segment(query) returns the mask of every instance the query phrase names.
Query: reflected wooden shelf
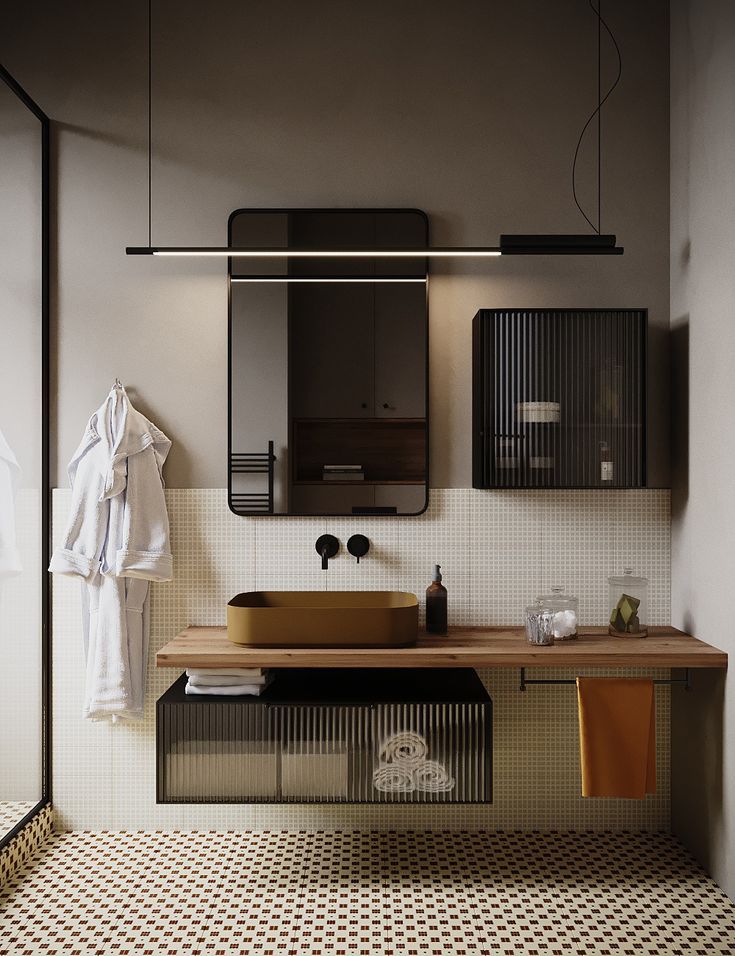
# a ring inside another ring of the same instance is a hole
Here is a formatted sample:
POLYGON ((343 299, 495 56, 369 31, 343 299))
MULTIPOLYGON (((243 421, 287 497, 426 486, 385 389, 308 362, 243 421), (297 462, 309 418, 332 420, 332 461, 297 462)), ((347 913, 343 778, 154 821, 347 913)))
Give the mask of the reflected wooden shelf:
POLYGON ((295 480, 292 485, 301 486, 337 486, 341 487, 350 486, 355 486, 359 487, 379 485, 404 485, 425 486, 425 480, 419 479, 395 479, 391 480, 387 479, 375 480, 368 479, 339 481, 340 480, 295 480))
POLYGON ((521 667, 612 667, 727 668, 728 658, 726 653, 672 627, 649 627, 646 639, 609 637, 606 627, 585 628, 576 640, 541 648, 528 644, 523 629, 514 627, 452 628, 447 636, 439 637, 422 633, 416 646, 408 648, 255 648, 236 645, 228 640, 225 627, 191 627, 185 629, 156 654, 157 667, 193 668, 222 667, 316 668, 521 667))

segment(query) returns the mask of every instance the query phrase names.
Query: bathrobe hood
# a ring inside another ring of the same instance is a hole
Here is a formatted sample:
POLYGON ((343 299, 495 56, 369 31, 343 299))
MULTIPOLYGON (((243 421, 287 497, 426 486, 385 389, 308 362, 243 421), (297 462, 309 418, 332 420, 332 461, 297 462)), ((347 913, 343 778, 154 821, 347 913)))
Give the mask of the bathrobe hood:
POLYGON ((162 468, 172 444, 165 434, 132 406, 124 388, 116 387, 111 390, 105 402, 90 418, 81 442, 68 467, 70 485, 74 487, 79 464, 95 445, 100 445, 107 463, 100 497, 100 501, 118 496, 125 488, 127 483, 127 460, 151 447, 162 479, 162 468))

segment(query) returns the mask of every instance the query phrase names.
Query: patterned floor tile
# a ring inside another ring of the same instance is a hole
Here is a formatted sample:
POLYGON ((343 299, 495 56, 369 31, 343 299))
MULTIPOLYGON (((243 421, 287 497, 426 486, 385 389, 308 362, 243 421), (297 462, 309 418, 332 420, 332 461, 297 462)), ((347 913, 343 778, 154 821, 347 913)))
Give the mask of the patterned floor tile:
POLYGON ((22 820, 25 815, 31 811, 36 804, 32 802, 12 801, 0 801, 0 837, 4 836, 11 829, 22 820))
POLYGON ((397 956, 462 956, 472 954, 571 954, 735 954, 735 907, 671 837, 661 834, 295 831, 193 832, 56 834, 44 851, 14 876, 0 897, 0 952, 1 956, 128 954, 216 956, 245 953, 257 956, 397 956))

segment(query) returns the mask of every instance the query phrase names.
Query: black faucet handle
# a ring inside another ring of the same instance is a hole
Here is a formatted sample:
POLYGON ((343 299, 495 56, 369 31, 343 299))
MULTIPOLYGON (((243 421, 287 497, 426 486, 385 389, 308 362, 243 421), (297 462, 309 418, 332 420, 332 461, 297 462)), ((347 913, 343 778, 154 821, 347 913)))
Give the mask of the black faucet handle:
POLYGON ((348 539, 347 548, 349 553, 356 558, 358 565, 361 558, 367 554, 370 548, 370 542, 368 538, 361 534, 355 534, 348 539))
POLYGON ((335 557, 340 548, 340 542, 335 536, 328 534, 319 536, 315 544, 315 549, 322 559, 322 570, 327 570, 329 559, 335 557))

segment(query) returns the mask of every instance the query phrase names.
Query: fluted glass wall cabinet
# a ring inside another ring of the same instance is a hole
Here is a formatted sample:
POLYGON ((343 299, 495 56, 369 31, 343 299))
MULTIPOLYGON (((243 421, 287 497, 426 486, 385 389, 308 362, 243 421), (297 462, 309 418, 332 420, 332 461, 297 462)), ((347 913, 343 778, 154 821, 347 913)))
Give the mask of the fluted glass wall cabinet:
POLYGON ((492 310, 480 310, 473 321, 473 483, 475 488, 637 488, 646 486, 646 367, 647 311, 643 310, 492 310))

